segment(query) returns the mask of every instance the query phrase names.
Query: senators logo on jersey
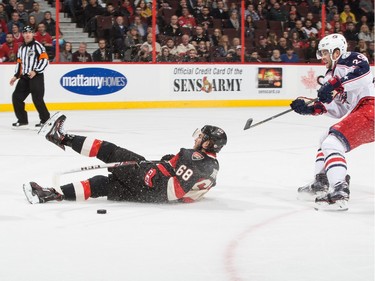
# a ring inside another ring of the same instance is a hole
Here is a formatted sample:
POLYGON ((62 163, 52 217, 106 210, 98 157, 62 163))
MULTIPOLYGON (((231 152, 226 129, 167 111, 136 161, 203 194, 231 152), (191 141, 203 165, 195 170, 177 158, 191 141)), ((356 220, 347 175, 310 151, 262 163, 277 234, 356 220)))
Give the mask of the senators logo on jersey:
POLYGON ((204 159, 204 157, 201 153, 197 152, 194 152, 192 155, 192 160, 194 161, 198 161, 204 159))

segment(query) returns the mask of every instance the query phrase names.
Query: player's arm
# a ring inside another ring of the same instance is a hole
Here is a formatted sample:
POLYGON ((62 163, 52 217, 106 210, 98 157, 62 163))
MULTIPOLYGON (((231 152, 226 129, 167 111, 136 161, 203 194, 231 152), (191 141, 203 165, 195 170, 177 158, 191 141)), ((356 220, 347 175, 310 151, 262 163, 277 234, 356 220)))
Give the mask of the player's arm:
POLYGON ((48 55, 45 48, 41 43, 35 45, 38 54, 39 54, 38 58, 38 62, 34 70, 37 73, 41 73, 45 70, 49 63, 49 60, 48 55))
POLYGON ((340 79, 341 83, 345 90, 346 91, 350 91, 359 88, 364 87, 362 86, 367 85, 372 82, 372 77, 369 64, 367 59, 363 54, 357 53, 353 53, 349 58, 354 66, 354 70, 345 76, 340 79))

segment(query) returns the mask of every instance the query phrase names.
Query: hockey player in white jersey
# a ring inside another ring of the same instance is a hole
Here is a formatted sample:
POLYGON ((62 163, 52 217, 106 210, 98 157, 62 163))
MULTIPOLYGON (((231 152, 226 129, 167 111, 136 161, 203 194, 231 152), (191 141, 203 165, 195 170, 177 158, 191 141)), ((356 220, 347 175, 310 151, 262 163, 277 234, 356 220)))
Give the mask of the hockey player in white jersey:
POLYGON ((374 142, 374 89, 373 78, 367 58, 363 54, 355 52, 347 52, 347 43, 345 37, 339 34, 332 34, 323 38, 318 44, 317 58, 322 60, 327 69, 324 79, 324 83, 318 91, 318 100, 311 104, 306 102, 306 98, 298 98, 291 103, 291 108, 296 112, 303 115, 317 115, 324 114, 334 118, 344 118, 334 125, 322 136, 315 163, 315 179, 311 184, 298 188, 299 198, 309 195, 315 197, 316 209, 348 210, 347 203, 349 199, 349 182, 350 178, 347 174, 347 164, 344 154, 363 144, 374 142))

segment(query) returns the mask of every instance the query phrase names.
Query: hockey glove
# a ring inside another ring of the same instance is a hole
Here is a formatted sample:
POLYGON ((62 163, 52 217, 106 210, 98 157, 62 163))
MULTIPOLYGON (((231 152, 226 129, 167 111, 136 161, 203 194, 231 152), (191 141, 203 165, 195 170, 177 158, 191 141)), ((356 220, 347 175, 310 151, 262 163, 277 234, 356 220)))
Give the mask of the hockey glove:
POLYGON ((333 98, 332 93, 334 90, 338 91, 343 88, 340 79, 336 76, 335 76, 330 79, 324 84, 322 86, 318 91, 318 96, 319 100, 323 103, 328 103, 332 102, 333 98))
POLYGON ((171 154, 166 154, 168 155, 164 155, 161 159, 161 161, 168 161, 172 159, 175 155, 171 154))
POLYGON ((319 115, 327 112, 327 111, 324 105, 319 101, 314 102, 314 104, 312 105, 307 105, 305 101, 302 99, 295 99, 290 105, 293 110, 297 113, 303 115, 319 115))

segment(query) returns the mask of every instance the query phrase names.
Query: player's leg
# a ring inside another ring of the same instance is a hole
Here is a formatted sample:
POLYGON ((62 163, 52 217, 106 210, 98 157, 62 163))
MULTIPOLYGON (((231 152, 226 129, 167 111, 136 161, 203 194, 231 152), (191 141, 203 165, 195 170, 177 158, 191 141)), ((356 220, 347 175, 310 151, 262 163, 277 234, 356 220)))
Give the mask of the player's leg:
POLYGON ((29 94, 29 87, 28 82, 25 78, 20 78, 12 95, 12 101, 14 109, 15 114, 18 120, 17 122, 13 124, 14 127, 18 127, 29 124, 28 123, 28 117, 27 113, 25 109, 25 100, 29 94))
POLYGON ((27 198, 30 203, 34 204, 41 203, 45 203, 51 201, 60 201, 64 200, 77 201, 83 201, 92 198, 107 196, 109 188, 114 184, 109 177, 103 176, 95 176, 87 180, 68 184, 67 184, 60 187, 62 194, 53 188, 46 188, 42 187, 35 182, 31 182, 24 185, 24 191, 27 198))
POLYGON ((30 94, 31 92, 33 102, 39 114, 40 122, 39 126, 44 123, 50 118, 50 114, 48 110, 44 101, 45 86, 44 85, 44 76, 42 73, 41 75, 37 75, 32 79, 30 81, 30 94))
POLYGON ((68 134, 64 131, 63 125, 66 119, 66 116, 60 113, 56 113, 46 122, 39 132, 39 134, 45 135, 46 139, 63 149, 67 146, 70 147, 79 154, 90 157, 96 157, 106 163, 125 161, 141 161, 146 159, 142 156, 137 154, 129 150, 119 147, 114 144, 109 142, 83 136, 68 134))

